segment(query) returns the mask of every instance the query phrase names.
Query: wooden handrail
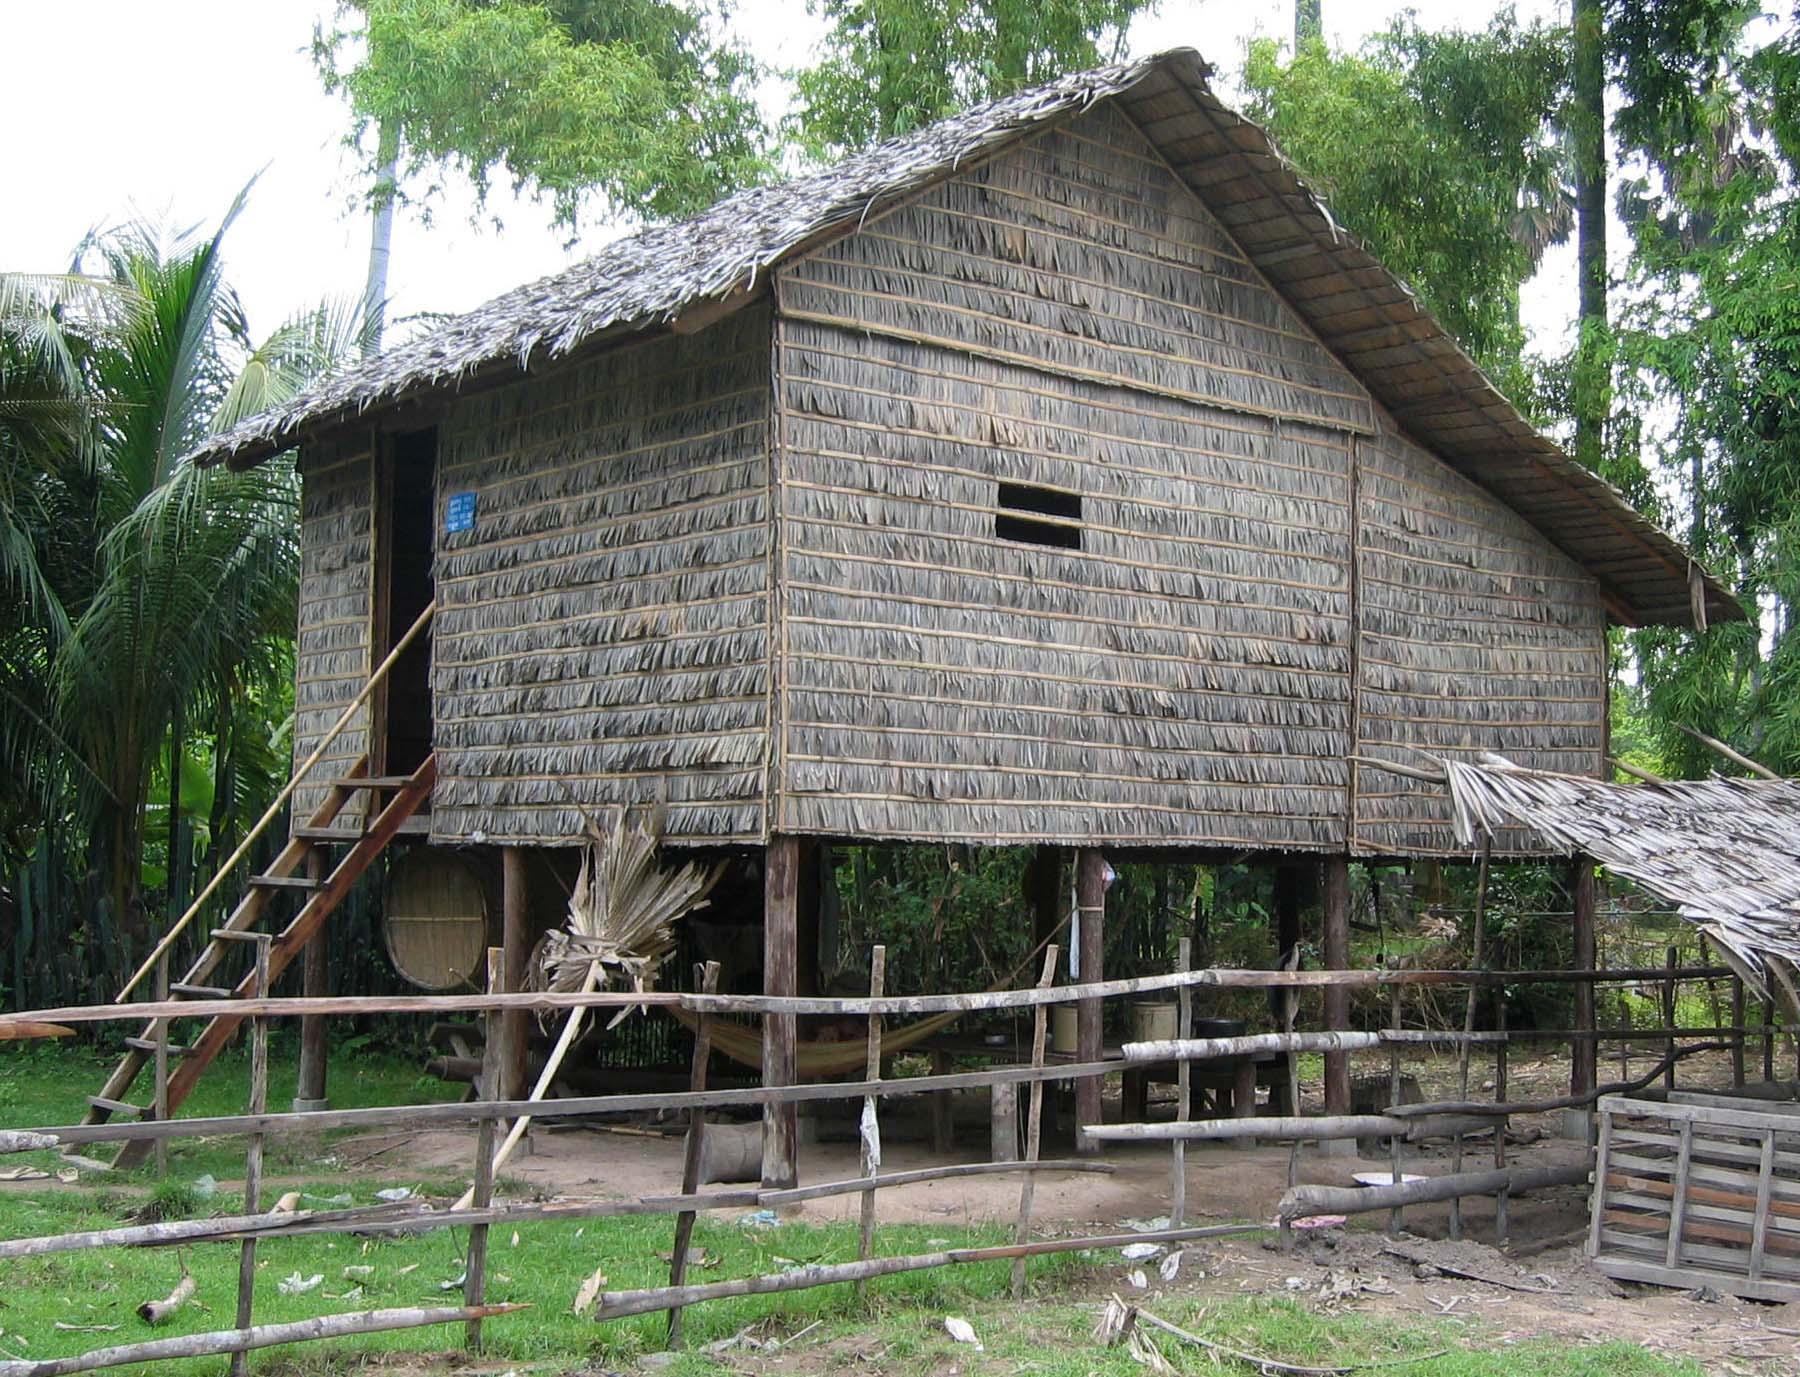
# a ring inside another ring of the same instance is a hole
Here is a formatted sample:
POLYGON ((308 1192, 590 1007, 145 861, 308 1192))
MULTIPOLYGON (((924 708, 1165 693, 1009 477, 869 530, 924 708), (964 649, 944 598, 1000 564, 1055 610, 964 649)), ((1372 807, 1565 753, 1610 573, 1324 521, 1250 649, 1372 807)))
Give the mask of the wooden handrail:
POLYGON ((327 731, 313 751, 292 774, 288 782, 236 849, 220 866, 196 899, 158 943, 115 998, 114 1003, 124 1003, 199 912, 230 873, 281 811, 299 785, 322 758, 326 750, 347 726, 394 664, 431 621, 436 609, 434 601, 429 603, 405 634, 386 656, 334 725, 327 731))

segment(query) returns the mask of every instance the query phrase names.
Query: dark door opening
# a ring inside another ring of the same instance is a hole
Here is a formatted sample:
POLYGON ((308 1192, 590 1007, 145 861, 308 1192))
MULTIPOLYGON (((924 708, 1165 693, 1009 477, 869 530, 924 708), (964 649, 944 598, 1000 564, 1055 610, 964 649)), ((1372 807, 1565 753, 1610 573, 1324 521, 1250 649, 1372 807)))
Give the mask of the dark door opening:
MULTIPOLYGON (((434 554, 436 429, 396 434, 389 439, 380 467, 377 497, 377 540, 374 641, 375 661, 378 665, 405 635, 434 596, 432 563, 434 554)), ((429 625, 392 667, 375 698, 370 770, 383 775, 412 774, 432 751, 431 632, 429 625)))

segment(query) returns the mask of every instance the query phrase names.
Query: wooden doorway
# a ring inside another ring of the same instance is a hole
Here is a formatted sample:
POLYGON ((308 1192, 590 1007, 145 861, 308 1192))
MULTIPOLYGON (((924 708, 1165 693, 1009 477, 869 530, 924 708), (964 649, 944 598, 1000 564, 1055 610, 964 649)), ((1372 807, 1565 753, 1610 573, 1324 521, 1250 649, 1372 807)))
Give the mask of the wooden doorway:
MULTIPOLYGON (((433 561, 435 540, 437 431, 431 428, 390 435, 383 447, 377 475, 373 623, 374 664, 381 663, 434 597, 433 561)), ((433 708, 430 681, 432 629, 428 626, 394 665, 372 699, 370 771, 379 775, 412 774, 432 751, 433 708)))

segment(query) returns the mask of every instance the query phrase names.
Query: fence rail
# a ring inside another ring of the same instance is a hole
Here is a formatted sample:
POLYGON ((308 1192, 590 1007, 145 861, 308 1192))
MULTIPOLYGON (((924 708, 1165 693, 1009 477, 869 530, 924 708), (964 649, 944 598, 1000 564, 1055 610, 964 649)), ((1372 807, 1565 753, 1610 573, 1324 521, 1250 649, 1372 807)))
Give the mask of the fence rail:
MULTIPOLYGON (((1301 1051, 1384 1052, 1394 1067, 1404 1046, 1436 1045, 1493 1048, 1497 1066, 1495 1102, 1401 1105, 1396 1077, 1386 1113, 1318 1118, 1252 1117, 1192 1119, 1185 1094, 1174 1123, 1078 1124, 1078 1143, 1122 1139, 1169 1141, 1178 1202, 1185 1141, 1196 1138, 1331 1139, 1376 1133, 1391 1138, 1398 1180, 1401 1142, 1495 1130, 1495 1169, 1437 1177, 1425 1193, 1392 1192, 1394 1208, 1421 1200, 1507 1192, 1547 1182, 1540 1172, 1505 1169, 1502 1146, 1507 1115, 1541 1110, 1543 1103, 1505 1101, 1505 1059, 1515 1041, 1662 1041, 1671 1052, 1650 1074, 1670 1073, 1680 1055, 1731 1046, 1740 1085, 1745 1026, 1637 1029, 1461 1030, 1292 1031, 1194 1040, 1191 1000, 1181 999, 1177 1038, 1127 1044, 1120 1058, 1048 1064, 1043 1051, 1046 1006, 1204 987, 1261 988, 1293 992, 1310 987, 1505 986, 1657 982, 1666 992, 1673 982, 1734 977, 1728 968, 1500 972, 1488 970, 1287 971, 1188 969, 1125 980, 964 994, 890 995, 875 985, 870 997, 798 998, 677 992, 507 993, 498 961, 490 963, 490 992, 470 995, 244 999, 75 1006, 0 1016, 0 1039, 10 1030, 143 1018, 249 1016, 258 1041, 272 1019, 320 1014, 484 1014, 493 1047, 501 1047, 507 1012, 676 1007, 702 1014, 828 1014, 869 1019, 869 1074, 864 1080, 710 1089, 698 1070, 690 1092, 598 1095, 548 1101, 487 1098, 463 1103, 116 1122, 0 1132, 0 1154, 135 1139, 246 1136, 254 1158, 267 1138, 288 1133, 459 1124, 479 1125, 476 1180, 490 1179, 495 1124, 527 1114, 545 1119, 647 1110, 690 1111, 688 1158, 696 1157, 705 1111, 860 1098, 865 1103, 865 1170, 851 1179, 784 1189, 697 1190, 685 1176, 679 1194, 558 1205, 477 1201, 474 1208, 381 1207, 282 1214, 250 1208, 239 1216, 0 1241, 0 1259, 106 1247, 236 1241, 248 1257, 257 1239, 348 1232, 410 1233, 449 1227, 470 1227, 469 1279, 461 1308, 330 1317, 344 1325, 252 1326, 254 1268, 240 1272, 238 1327, 188 1339, 188 1352, 244 1353, 254 1346, 409 1325, 467 1322, 471 1346, 479 1346, 481 1319, 505 1309, 487 1305, 483 1291, 487 1228, 619 1215, 778 1207, 834 1195, 862 1196, 865 1242, 858 1261, 774 1276, 690 1285, 683 1280, 689 1232, 679 1232, 668 1286, 601 1295, 595 1319, 680 1308, 720 1297, 772 1293, 970 1262, 1028 1257, 1147 1241, 1176 1242, 1266 1229, 1262 1223, 1184 1229, 1177 1204, 1167 1229, 1157 1233, 1031 1240, 1031 1184, 1041 1172, 1108 1171, 1107 1163, 1038 1159, 1043 1084, 1172 1062, 1183 1077, 1190 1061, 1271 1053, 1292 1059, 1301 1051), (878 1105, 890 1096, 1031 1086, 1026 1160, 879 1172, 878 1105), (1002 1172, 1023 1178, 1014 1244, 901 1257, 873 1256, 874 1201, 882 1190, 914 1182, 1002 1172), (1032 1010, 1037 1034, 1030 1063, 905 1078, 879 1076, 885 1014, 1032 1010), (1732 1039, 1676 1049, 1677 1041, 1700 1037, 1732 1039)), ((0 1365, 0 1377, 73 1372, 164 1356, 173 1340, 101 1349, 79 1358, 0 1365)), ((1291 1188, 1279 1217, 1283 1233, 1310 1197, 1291 1188)), ((252 1059, 252 1104, 266 1090, 266 1059, 252 1059)), ((1561 1098, 1558 1104, 1591 1103, 1592 1095, 1561 1098)))

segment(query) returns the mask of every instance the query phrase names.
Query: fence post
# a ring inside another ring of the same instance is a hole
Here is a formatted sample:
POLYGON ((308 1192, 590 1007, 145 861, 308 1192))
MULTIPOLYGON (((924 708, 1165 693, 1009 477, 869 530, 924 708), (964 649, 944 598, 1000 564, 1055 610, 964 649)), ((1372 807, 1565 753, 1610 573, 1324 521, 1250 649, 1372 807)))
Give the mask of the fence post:
MULTIPOLYGON (((1185 1212, 1185 1140, 1175 1139, 1171 1143, 1172 1161, 1171 1199, 1169 1222, 1171 1228, 1181 1227, 1185 1212)), ((1177 1062, 1177 1119, 1184 1122, 1191 1117, 1191 1073, 1189 1060, 1184 1056, 1177 1062)), ((1191 986, 1182 985, 1178 994, 1178 1038, 1185 1041, 1192 1036, 1192 1003, 1191 986)), ((1184 937, 1178 941, 1178 969, 1184 973, 1191 968, 1191 939, 1184 937)))
POLYGON ((1675 1035, 1677 1004, 1676 996, 1679 953, 1676 946, 1671 945, 1666 948, 1665 968, 1667 972, 1662 987, 1662 1005, 1665 1030, 1669 1031, 1665 1043, 1665 1054, 1668 1059, 1663 1078, 1665 1089, 1674 1090, 1676 1083, 1676 1064, 1674 1059, 1678 1040, 1675 1035))
MULTIPOLYGON (((481 1092, 486 1099, 499 1099, 501 1078, 506 1064, 506 1021, 504 1013, 489 1010, 484 1017, 484 1048, 481 1092)), ((491 1118, 480 1120, 476 1136, 476 1154, 471 1205, 477 1211, 488 1209, 492 1198, 497 1122, 491 1118)), ((479 1223, 470 1225, 464 1280, 464 1302, 469 1308, 484 1304, 488 1224, 479 1223)), ((487 950, 487 987, 491 994, 505 991, 505 949, 491 946, 487 950)), ((482 1320, 474 1316, 466 1322, 465 1346, 477 1350, 482 1345, 482 1320)))
MULTIPOLYGON (((267 1113, 268 1050, 268 1017, 258 1014, 250 1019, 251 1052, 248 1114, 257 1115, 267 1113)), ((253 1235, 241 1243, 235 1327, 242 1331, 252 1324, 257 1243, 253 1235)), ((259 1211, 264 1159, 265 1134, 256 1131, 247 1137, 243 1213, 253 1215, 259 1211)), ((255 934, 253 996, 259 1000, 268 998, 272 934, 255 934)), ((234 1350, 230 1363, 231 1377, 243 1377, 247 1373, 249 1349, 234 1350)))
MULTIPOLYGON (((876 1097, 871 1095, 864 1099, 859 1135, 863 1175, 872 1182, 880 1170, 881 1152, 876 1097)), ((871 1188, 862 1194, 860 1204, 859 1259, 865 1262, 872 1257, 876 1214, 876 1191, 871 1188)), ((872 1010, 868 1019, 866 1079, 873 1082, 880 1078, 881 1047, 883 1034, 883 1021, 880 1014, 872 1010)), ((873 947, 871 957, 870 998, 879 1000, 885 988, 885 945, 878 944, 873 947)), ((857 1281, 854 1289, 858 1304, 866 1301, 867 1281, 857 1281)))
MULTIPOLYGON (((697 1192, 704 1156, 705 1110, 696 1106, 690 1113, 681 1189, 684 1196, 697 1192)), ((711 1046, 713 1014, 703 1011, 698 1018, 690 1071, 690 1091, 701 1092, 706 1089, 711 1046)), ((697 1216, 693 1209, 678 1213, 671 1257, 670 1286, 680 1286, 684 1281, 690 1243, 697 1216)), ((701 992, 711 995, 717 992, 721 969, 719 961, 708 961, 695 967, 701 992)), ((682 1307, 669 1309, 667 1339, 669 1348, 679 1347, 682 1341, 682 1307)))
MULTIPOLYGON (((1035 1174, 1030 1166, 1038 1161, 1040 1151, 1044 1081, 1034 1078, 1030 1084, 1025 1153, 1026 1168, 1021 1185, 1019 1210, 1014 1243, 1022 1248, 1028 1240, 1033 1199, 1035 1174)), ((1040 1003, 1034 1007, 1032 1066, 1035 1071, 1041 1071, 1045 1062, 1048 1007, 1040 1003)), ((1053 983, 1059 951, 1055 942, 1046 947, 1038 988, 1046 988, 1053 983)), ((1014 1258, 1010 1290, 1015 1300, 1024 1296, 1026 1260, 1022 1256, 1014 1258)))
POLYGON ((1741 977, 1733 975, 1731 982, 1731 1023, 1733 1030, 1730 1038, 1732 1045, 1731 1053, 1732 1061, 1733 1087, 1741 1089, 1746 1084, 1746 999, 1745 988, 1741 977))

